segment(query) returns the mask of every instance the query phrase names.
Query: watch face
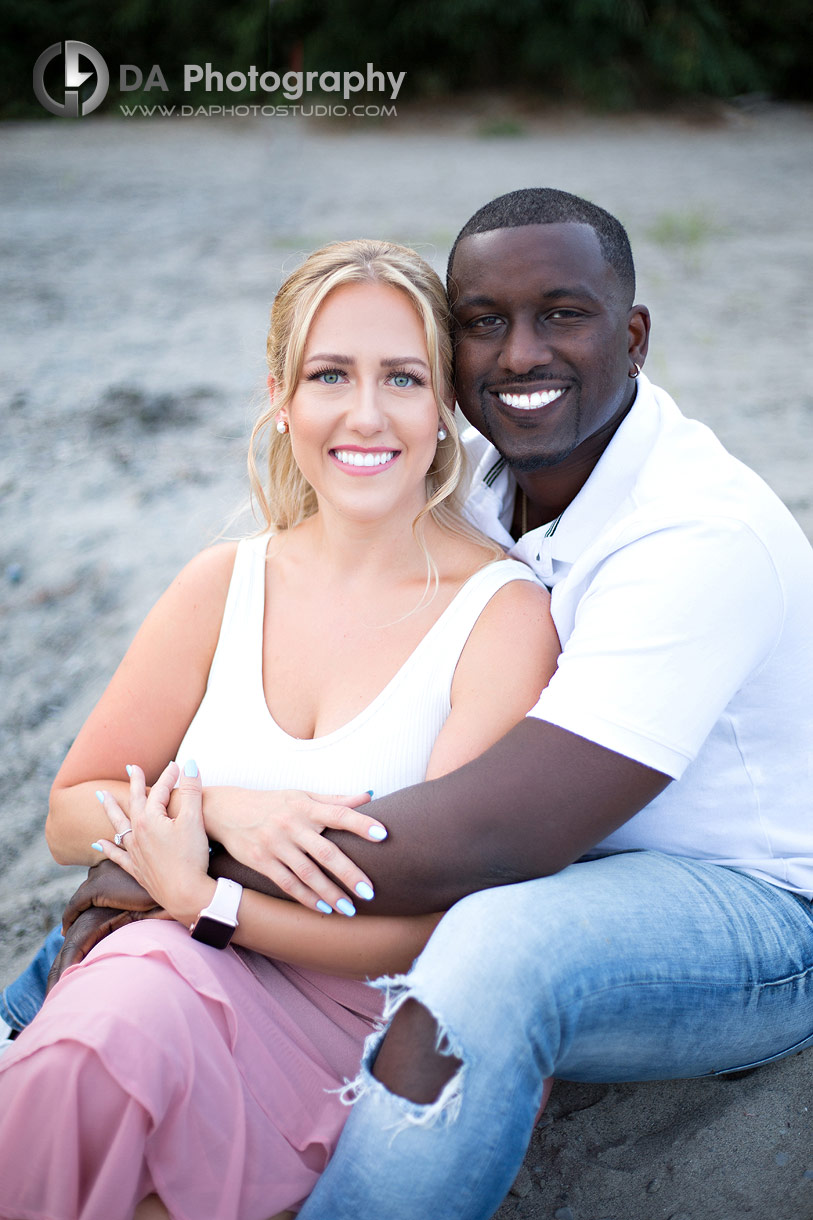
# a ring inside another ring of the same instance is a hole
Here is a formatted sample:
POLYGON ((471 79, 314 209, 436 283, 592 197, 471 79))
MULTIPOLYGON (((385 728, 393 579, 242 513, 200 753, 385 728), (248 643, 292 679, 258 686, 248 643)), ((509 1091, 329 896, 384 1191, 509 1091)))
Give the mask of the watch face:
POLYGON ((215 919, 208 915, 202 914, 197 921, 191 933, 192 938, 218 949, 222 949, 228 946, 235 930, 235 925, 215 919))

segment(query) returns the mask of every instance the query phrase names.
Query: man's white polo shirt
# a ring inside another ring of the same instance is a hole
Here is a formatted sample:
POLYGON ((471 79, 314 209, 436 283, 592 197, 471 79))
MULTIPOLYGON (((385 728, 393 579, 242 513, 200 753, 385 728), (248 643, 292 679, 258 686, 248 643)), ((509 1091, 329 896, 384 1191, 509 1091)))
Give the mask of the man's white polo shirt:
POLYGON ((470 455, 478 462, 466 509, 472 521, 531 566, 551 592, 551 610, 563 648, 557 671, 531 714, 671 776, 676 782, 595 849, 595 853, 646 848, 728 864, 813 898, 813 551, 791 514, 758 476, 730 455, 706 426, 684 417, 669 396, 641 375, 636 400, 583 489, 557 521, 529 532, 515 544, 508 533, 516 485, 499 454, 480 437, 466 437, 470 455))

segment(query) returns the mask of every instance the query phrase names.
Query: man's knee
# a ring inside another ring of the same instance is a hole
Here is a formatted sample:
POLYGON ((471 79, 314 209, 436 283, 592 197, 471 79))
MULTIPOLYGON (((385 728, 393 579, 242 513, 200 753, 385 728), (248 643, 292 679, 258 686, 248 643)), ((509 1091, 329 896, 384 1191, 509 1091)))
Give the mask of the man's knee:
POLYGON ((373 1074, 390 1092, 404 1097, 417 1104, 428 1105, 436 1101, 445 1086, 463 1064, 451 1052, 436 1020, 426 1007, 409 997, 398 1010, 382 1043, 372 1069, 373 1074))

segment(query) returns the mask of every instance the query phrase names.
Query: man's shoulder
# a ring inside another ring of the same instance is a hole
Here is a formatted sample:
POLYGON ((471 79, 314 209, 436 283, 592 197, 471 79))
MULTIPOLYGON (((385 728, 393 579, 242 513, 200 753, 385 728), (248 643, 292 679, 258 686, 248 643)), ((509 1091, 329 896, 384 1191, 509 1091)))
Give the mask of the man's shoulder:
POLYGON ((731 453, 705 423, 684 416, 664 393, 652 387, 661 398, 659 425, 652 444, 639 466, 634 480, 628 505, 630 521, 651 522, 654 527, 667 522, 690 525, 700 520, 726 522, 729 528, 737 524, 765 541, 801 532, 791 513, 761 476, 731 453))

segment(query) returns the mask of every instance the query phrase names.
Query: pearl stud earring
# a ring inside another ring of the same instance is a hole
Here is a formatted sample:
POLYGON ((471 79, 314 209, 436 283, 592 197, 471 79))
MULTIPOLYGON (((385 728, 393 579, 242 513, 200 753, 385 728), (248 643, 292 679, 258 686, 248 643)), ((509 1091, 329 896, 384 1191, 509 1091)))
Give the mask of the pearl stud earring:
POLYGON ((438 442, 445 440, 448 434, 445 428, 441 426, 438 430, 437 435, 438 442))
POLYGON ((287 433, 289 429, 287 421, 283 419, 278 419, 276 425, 276 429, 279 434, 283 434, 287 433))

